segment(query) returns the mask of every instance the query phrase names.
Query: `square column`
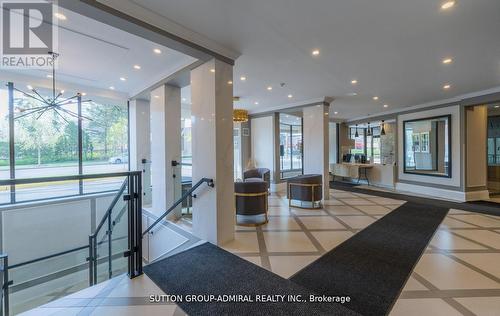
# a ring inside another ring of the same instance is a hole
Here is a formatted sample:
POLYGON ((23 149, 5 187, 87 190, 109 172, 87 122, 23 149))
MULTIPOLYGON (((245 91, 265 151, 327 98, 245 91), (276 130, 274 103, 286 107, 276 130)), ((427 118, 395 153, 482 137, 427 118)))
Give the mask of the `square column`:
MULTIPOLYGON (((168 209, 181 195, 181 165, 173 166, 172 161, 180 162, 181 158, 181 95, 180 88, 167 85, 164 85, 151 91, 151 142, 152 196, 152 210, 155 214, 160 215, 168 209)), ((181 217, 181 206, 180 206, 170 214, 168 219, 176 219, 181 217)))
POLYGON ((303 109, 303 138, 304 142, 303 147, 303 152, 304 160, 303 162, 304 174, 321 174, 323 177, 323 199, 329 199, 329 106, 325 104, 314 105, 303 109))
POLYGON ((143 205, 149 205, 152 203, 151 180, 151 167, 150 163, 151 157, 150 130, 150 102, 146 100, 140 100, 134 99, 129 102, 129 114, 130 156, 130 170, 135 171, 143 171, 142 179, 143 183, 143 205))
POLYGON ((193 200, 193 234, 214 244, 219 245, 234 239, 235 213, 233 167, 233 121, 232 117, 233 105, 232 85, 227 83, 232 79, 232 66, 218 60, 212 60, 191 71, 192 127, 192 148, 193 158, 192 162, 193 184, 204 178, 214 178, 215 188, 201 187, 197 192, 197 198, 193 200))

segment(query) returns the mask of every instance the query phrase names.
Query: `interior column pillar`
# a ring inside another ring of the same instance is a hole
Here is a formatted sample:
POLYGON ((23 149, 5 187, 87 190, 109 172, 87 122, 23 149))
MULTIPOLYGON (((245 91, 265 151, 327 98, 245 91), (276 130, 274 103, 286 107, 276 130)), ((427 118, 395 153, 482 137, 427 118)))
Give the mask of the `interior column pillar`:
MULTIPOLYGON (((166 211, 181 195, 181 182, 180 165, 176 166, 171 165, 173 161, 181 162, 181 93, 180 88, 167 85, 163 85, 151 91, 151 128, 152 134, 151 138, 152 198, 152 211, 159 215, 166 211)), ((166 218, 171 219, 176 219, 181 217, 181 205, 166 218)))
POLYGON ((215 188, 203 187, 197 191, 197 198, 193 200, 193 233, 201 238, 218 245, 234 239, 235 213, 233 167, 233 122, 232 118, 233 102, 232 86, 227 82, 232 80, 232 66, 218 60, 211 60, 191 71, 192 127, 192 172, 193 184, 203 178, 214 178, 215 188))
POLYGON ((304 160, 303 162, 304 174, 321 174, 323 177, 323 199, 329 199, 329 107, 328 103, 325 103, 317 105, 303 108, 303 152, 304 160))
POLYGON ((150 163, 151 157, 150 130, 150 101, 134 99, 129 102, 129 117, 130 153, 130 171, 142 171, 143 193, 143 205, 151 205, 152 201, 151 184, 151 167, 150 163))

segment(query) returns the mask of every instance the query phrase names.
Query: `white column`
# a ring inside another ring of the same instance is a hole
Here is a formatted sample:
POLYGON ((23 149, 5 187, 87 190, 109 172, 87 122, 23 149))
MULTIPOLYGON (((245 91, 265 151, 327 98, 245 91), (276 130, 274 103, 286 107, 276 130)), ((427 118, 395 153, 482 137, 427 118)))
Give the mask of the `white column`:
POLYGON ((227 83, 232 80, 232 66, 217 60, 212 60, 191 71, 192 124, 193 184, 205 177, 214 179, 216 188, 201 187, 197 193, 197 197, 193 202, 193 233, 201 238, 218 245, 234 239, 235 212, 233 166, 233 153, 232 86, 227 83))
POLYGON ((130 169, 133 171, 143 171, 142 177, 143 185, 143 205, 149 205, 152 203, 150 163, 151 158, 150 135, 150 103, 146 100, 140 100, 134 99, 129 102, 129 117, 130 153, 130 169), (142 163, 145 159, 146 163, 142 163))
MULTIPOLYGON (((172 166, 172 161, 176 161, 180 162, 181 158, 181 97, 180 88, 165 85, 151 91, 151 127, 152 135, 151 139, 152 181, 152 210, 159 215, 168 209, 181 195, 181 182, 180 165, 176 167, 172 166)), ((181 216, 181 208, 180 206, 167 217, 172 220, 181 216)))
POLYGON ((328 116, 329 106, 322 104, 319 105, 311 106, 303 109, 303 139, 304 143, 303 147, 304 163, 303 161, 304 170, 304 174, 321 174, 323 177, 323 199, 329 199, 329 114, 328 116))

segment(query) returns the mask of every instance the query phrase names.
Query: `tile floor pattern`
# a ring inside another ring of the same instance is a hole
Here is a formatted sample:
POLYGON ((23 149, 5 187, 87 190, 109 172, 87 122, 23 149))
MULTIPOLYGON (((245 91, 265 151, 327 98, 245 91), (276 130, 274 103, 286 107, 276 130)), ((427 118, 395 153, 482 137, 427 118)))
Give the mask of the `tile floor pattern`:
MULTIPOLYGON (((450 211, 414 269, 390 315, 500 315, 500 217, 485 215, 458 210, 450 211)), ((319 210, 306 210, 288 207, 288 201, 280 195, 269 196, 269 223, 258 228, 236 227, 236 239, 223 247, 251 262, 282 276, 288 278, 301 269, 378 219, 406 202, 404 201, 331 189, 331 199, 324 202, 323 208, 319 210)), ((37 315, 70 314, 79 315, 135 315, 139 313, 151 315, 183 315, 182 310, 173 304, 148 304, 146 295, 163 293, 146 275, 133 280, 122 277, 82 291, 33 311, 37 315)))

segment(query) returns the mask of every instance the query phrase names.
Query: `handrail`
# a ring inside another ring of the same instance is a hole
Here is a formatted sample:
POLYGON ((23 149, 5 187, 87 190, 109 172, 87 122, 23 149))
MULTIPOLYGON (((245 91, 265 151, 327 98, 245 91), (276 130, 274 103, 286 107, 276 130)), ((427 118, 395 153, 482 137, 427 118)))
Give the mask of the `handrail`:
POLYGON ((106 222, 107 218, 114 208, 120 197, 124 191, 127 185, 129 179, 125 179, 122 184, 122 185, 117 193, 113 199, 107 210, 101 220, 99 224, 95 230, 93 234, 89 235, 92 237, 96 237, 98 233, 104 224, 106 222))
POLYGON ((191 189, 184 193, 184 195, 180 198, 165 212, 151 225, 142 233, 142 236, 144 236, 150 231, 160 222, 171 212, 180 204, 192 194, 201 184, 206 183, 211 187, 213 188, 214 187, 214 183, 213 179, 205 178, 203 178, 197 182, 191 189))
POLYGON ((10 269, 18 268, 19 267, 30 264, 60 256, 74 252, 80 251, 86 249, 88 249, 89 245, 84 245, 86 246, 83 246, 64 251, 57 253, 34 259, 20 263, 15 264, 8 267, 10 269))
POLYGON ((48 177, 32 178, 16 179, 12 179, 0 180, 0 186, 14 185, 25 184, 37 183, 52 182, 66 181, 73 180, 83 180, 103 178, 107 178, 125 176, 135 175, 139 175, 143 172, 139 171, 129 171, 127 172, 110 173, 98 174, 74 175, 64 176, 48 177))

